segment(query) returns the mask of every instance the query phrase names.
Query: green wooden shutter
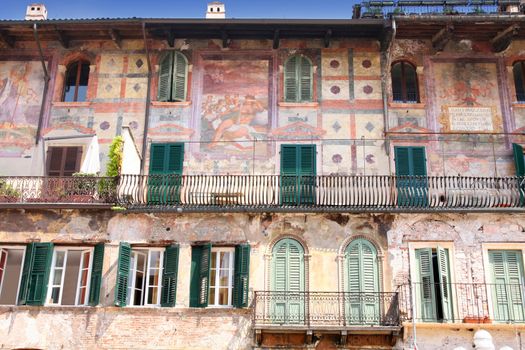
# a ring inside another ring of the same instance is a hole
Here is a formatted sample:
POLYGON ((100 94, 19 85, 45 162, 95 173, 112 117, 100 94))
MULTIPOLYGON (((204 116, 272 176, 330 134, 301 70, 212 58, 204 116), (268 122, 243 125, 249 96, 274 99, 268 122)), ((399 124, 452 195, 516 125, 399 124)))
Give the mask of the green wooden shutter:
POLYGON ((523 288, 523 265, 521 255, 521 251, 503 250, 489 250, 489 262, 491 269, 493 281, 492 292, 492 296, 494 307, 494 319, 499 322, 520 321, 524 321, 523 288))
POLYGON ((427 176, 426 164, 425 147, 412 147, 408 150, 411 152, 411 175, 418 176, 427 176))
POLYGON ((281 200, 282 204, 296 204, 298 201, 298 177, 299 173, 298 166, 299 166, 298 159, 298 147, 295 145, 281 145, 281 187, 280 185, 281 193, 281 200))
POLYGON ((395 163, 397 179, 398 199, 398 205, 403 206, 411 206, 422 207, 427 205, 428 190, 428 186, 426 178, 427 173, 426 168, 425 147, 395 147, 395 163))
POLYGON ((186 101, 187 76, 187 63, 186 59, 182 53, 176 52, 174 55, 173 80, 172 95, 172 101, 186 101))
POLYGON ((171 101, 171 93, 173 70, 173 52, 168 52, 160 63, 159 72, 159 77, 158 100, 165 102, 167 101, 171 101))
POLYGON ((299 98, 298 83, 298 78, 297 71, 299 68, 299 56, 292 56, 286 61, 284 69, 284 93, 286 102, 298 102, 299 98))
POLYGON ((298 163, 300 166, 299 188, 300 204, 315 204, 316 166, 316 145, 298 145, 299 151, 297 152, 299 156, 298 163))
POLYGON ((115 290, 115 306, 126 306, 128 289, 129 279, 130 264, 131 254, 131 247, 129 243, 121 242, 119 246, 118 264, 116 285, 115 290))
POLYGON ((99 305, 100 296, 100 292, 102 280, 103 261, 104 255, 104 243, 98 243, 94 248, 92 265, 91 274, 90 288, 89 297, 89 305, 94 306, 99 305))
POLYGON ((443 321, 452 321, 453 319, 452 290, 450 282, 449 254, 447 249, 442 248, 438 246, 437 249, 438 266, 439 280, 439 287, 441 295, 441 299, 443 314, 443 321))
POLYGON ((248 305, 249 279, 250 250, 250 244, 243 244, 235 247, 235 268, 234 275, 233 298, 233 305, 238 308, 247 307, 248 305))
POLYGON ((395 163, 396 175, 399 176, 404 176, 411 175, 410 168, 409 152, 409 148, 407 147, 395 147, 395 163))
POLYGON ((300 82, 300 102, 308 102, 312 100, 312 87, 313 83, 312 74, 312 65, 309 59, 305 58, 307 57, 300 56, 300 62, 301 60, 299 76, 300 82))
POLYGON ((437 317, 436 312, 436 304, 432 258, 432 248, 423 248, 421 249, 415 249, 415 255, 417 268, 416 271, 417 276, 416 281, 416 296, 418 300, 417 308, 419 309, 419 317, 424 321, 436 321, 437 317))
POLYGON ((192 247, 192 261, 191 270, 190 293, 190 307, 199 307, 203 308, 208 306, 209 282, 210 266, 211 244, 207 244, 205 245, 192 247))
POLYGON ((520 144, 513 143, 512 146, 513 146, 513 150, 514 160, 516 172, 516 176, 525 176, 525 162, 524 157, 523 148, 520 144))
POLYGON ((44 305, 46 296, 51 262, 53 251, 53 243, 31 243, 26 250, 26 255, 24 261, 24 266, 22 276, 22 284, 19 296, 19 303, 27 305, 44 305))
POLYGON ((154 175, 148 178, 148 200, 150 203, 165 204, 179 203, 180 199, 180 186, 182 180, 180 176, 167 176, 170 175, 182 175, 183 169, 184 147, 184 143, 156 143, 151 145, 150 158, 150 175, 154 175))
POLYGON ((177 279, 178 272, 179 254, 179 245, 172 245, 167 247, 166 247, 164 255, 164 266, 162 283, 161 306, 164 307, 171 307, 175 306, 176 299, 177 279))
POLYGON ((156 143, 151 145, 150 154, 150 174, 165 174, 165 158, 166 148, 169 146, 166 144, 160 144, 156 143))

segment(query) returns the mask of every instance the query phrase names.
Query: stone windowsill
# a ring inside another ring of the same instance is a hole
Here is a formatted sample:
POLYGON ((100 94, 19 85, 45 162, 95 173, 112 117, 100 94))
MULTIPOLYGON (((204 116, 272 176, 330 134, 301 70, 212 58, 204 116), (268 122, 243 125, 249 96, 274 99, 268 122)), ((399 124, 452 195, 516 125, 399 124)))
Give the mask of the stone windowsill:
POLYGON ((389 101, 388 106, 393 109, 424 109, 426 108, 426 104, 424 103, 405 103, 389 101))
POLYGON ((90 101, 78 102, 66 102, 58 101, 52 103, 54 107, 67 108, 71 108, 88 107, 92 104, 91 103, 90 101))
POLYGON ((151 101, 151 105, 155 107, 184 107, 189 106, 191 105, 191 101, 175 102, 169 102, 155 101, 151 101))
POLYGON ((304 103, 298 102, 279 102, 278 105, 279 107, 294 108, 315 108, 319 107, 319 103, 317 102, 302 102, 304 103))
POLYGON ((514 108, 525 108, 525 102, 519 102, 516 101, 512 102, 513 109, 514 108))

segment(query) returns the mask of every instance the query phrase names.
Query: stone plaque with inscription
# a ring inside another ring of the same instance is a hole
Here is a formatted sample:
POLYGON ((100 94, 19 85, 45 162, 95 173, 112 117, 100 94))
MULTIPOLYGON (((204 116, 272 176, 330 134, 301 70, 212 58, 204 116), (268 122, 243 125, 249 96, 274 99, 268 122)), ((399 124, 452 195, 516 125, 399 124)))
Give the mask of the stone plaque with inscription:
POLYGON ((441 121, 444 125, 444 131, 482 132, 498 132, 501 126, 497 123, 500 118, 497 117, 495 107, 479 107, 457 106, 443 106, 443 116, 441 121))

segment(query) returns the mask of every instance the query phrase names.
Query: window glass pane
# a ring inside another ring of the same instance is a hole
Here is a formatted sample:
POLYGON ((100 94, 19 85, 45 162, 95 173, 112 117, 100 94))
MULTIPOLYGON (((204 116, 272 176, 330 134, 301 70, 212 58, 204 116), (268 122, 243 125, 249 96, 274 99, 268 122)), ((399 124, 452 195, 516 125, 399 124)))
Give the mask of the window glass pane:
POLYGON ((64 99, 62 99, 66 102, 71 102, 75 101, 75 91, 78 69, 78 62, 75 62, 68 67, 66 74, 64 93, 64 99))
POLYGON ((406 93, 407 94, 406 99, 407 102, 417 102, 418 98, 417 93, 417 81, 416 72, 413 66, 405 63, 404 66, 405 71, 406 93))
POLYGON ((55 266, 58 267, 63 267, 64 265, 65 252, 63 251, 57 251, 56 254, 56 261, 55 266))
POLYGON ((220 286, 224 287, 229 285, 229 271, 227 270, 221 270, 220 273, 220 286))
POLYGON ((51 295, 51 303, 56 304, 59 302, 60 287, 53 287, 51 295))
POLYGON ((402 74, 401 67, 402 63, 400 62, 393 65, 391 70, 392 82, 392 86, 393 100, 396 101, 401 101, 403 100, 402 91, 402 74))
POLYGON ((87 90, 87 86, 78 86, 77 95, 77 102, 81 102, 86 101, 87 90))
POLYGON ((216 268, 217 264, 216 266, 216 260, 217 256, 216 258, 217 253, 215 252, 211 252, 211 267, 212 269, 216 268))
POLYGON ((219 291, 219 305, 228 305, 228 289, 226 288, 220 288, 219 291))
POLYGON ((156 251, 149 253, 151 254, 150 263, 150 268, 159 268, 160 266, 160 252, 156 251))
POLYGON ((230 252, 221 252, 221 268, 229 268, 229 266, 230 252))
POLYGON ((514 82, 515 82, 516 96, 517 101, 524 102, 525 102, 525 85, 524 87, 525 82, 523 80, 523 66, 522 62, 518 62, 514 64, 513 68, 514 82))
POLYGON ((212 287, 210 287, 208 298, 208 304, 211 305, 215 305, 215 297, 216 289, 212 287))

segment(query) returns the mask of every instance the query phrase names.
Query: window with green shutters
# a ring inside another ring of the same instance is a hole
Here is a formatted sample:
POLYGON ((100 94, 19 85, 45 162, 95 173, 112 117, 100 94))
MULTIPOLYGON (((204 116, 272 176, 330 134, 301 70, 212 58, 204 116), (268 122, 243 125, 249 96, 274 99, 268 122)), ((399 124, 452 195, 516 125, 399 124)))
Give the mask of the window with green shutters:
POLYGON ((53 252, 53 243, 32 243, 27 246, 22 273, 21 283, 19 295, 19 304, 24 305, 44 305, 47 292, 47 285, 49 277, 50 266, 53 252))
POLYGON ((415 147, 395 146, 395 164, 398 195, 398 205, 402 206, 423 207, 428 205, 428 182, 426 178, 427 174, 425 147, 415 147))
POLYGON ((286 102, 311 102, 313 97, 313 66, 310 59, 302 55, 294 55, 287 59, 284 66, 284 93, 286 102))
POLYGON ((170 306, 171 307, 175 306, 176 298, 176 292, 178 271, 179 259, 179 245, 171 245, 166 248, 164 255, 164 270, 162 276, 162 285, 161 306, 166 307, 170 306))
POLYGON ((248 306, 249 278, 250 245, 246 244, 238 245, 234 249, 225 247, 213 248, 211 244, 207 244, 192 247, 192 255, 190 285, 190 307, 225 306, 232 306, 240 308, 248 306))
POLYGON ((415 250, 416 271, 415 272, 415 285, 418 315, 417 317, 424 322, 449 321, 453 321, 453 312, 452 291, 450 279, 449 251, 445 248, 438 247, 436 248, 423 248, 415 250))
POLYGON ((94 306, 98 305, 100 300, 100 292, 102 281, 102 277, 104 254, 104 243, 99 243, 94 247, 90 286, 89 295, 89 305, 94 306))
POLYGON ((378 297, 379 287, 379 269, 377 259, 377 251, 373 244, 365 239, 356 239, 349 244, 345 252, 346 291, 350 294, 346 299, 345 311, 347 322, 351 324, 378 324, 380 321, 380 310, 379 312, 380 301, 378 297), (367 297, 366 293, 370 293, 367 297))
POLYGON ((281 192, 281 200, 282 204, 294 205, 307 204, 315 204, 316 174, 316 145, 281 145, 281 182, 280 186, 281 192))
POLYGON ((173 51, 165 54, 160 63, 159 72, 158 100, 166 102, 178 102, 186 100, 187 88, 188 62, 184 54, 180 52, 173 51))
POLYGON ((304 293, 305 286, 304 267, 304 247, 297 241, 290 238, 286 238, 277 242, 273 248, 272 253, 271 282, 271 291, 284 293, 275 293, 270 308, 271 316, 275 323, 301 323, 304 319, 304 293), (294 292, 299 293, 294 296, 294 292))
POLYGON ((150 150, 150 167, 148 181, 148 202, 154 204, 170 204, 180 202, 180 187, 182 183, 182 178, 184 154, 184 143, 152 143, 150 150))
POLYGON ((523 267, 522 252, 518 250, 489 250, 488 253, 492 284, 491 286, 492 292, 491 296, 494 313, 494 320, 498 322, 521 322, 525 321, 525 310, 523 290, 524 286, 524 272, 523 267))
POLYGON ((520 196, 520 205, 523 206, 525 205, 525 198, 523 194, 525 190, 525 168, 524 151, 522 146, 518 144, 514 143, 512 144, 513 150, 513 156, 515 167, 516 175, 518 178, 518 187, 522 190, 519 192, 520 196))

